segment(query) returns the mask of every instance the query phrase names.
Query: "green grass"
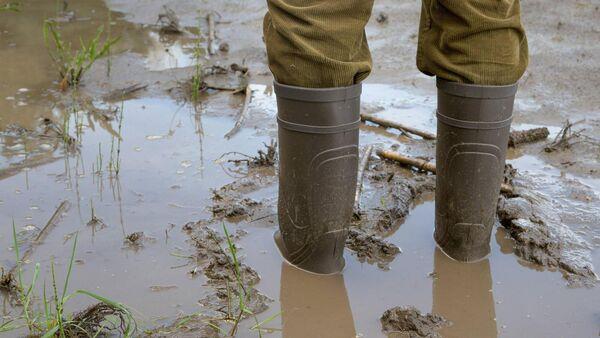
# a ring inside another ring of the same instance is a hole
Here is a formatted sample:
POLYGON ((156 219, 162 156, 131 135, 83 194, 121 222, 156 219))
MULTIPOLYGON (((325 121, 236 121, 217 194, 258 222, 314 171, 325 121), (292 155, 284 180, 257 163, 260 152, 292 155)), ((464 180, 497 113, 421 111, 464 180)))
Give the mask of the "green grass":
MULTIPOLYGON (((252 286, 244 286, 237 249, 233 242, 231 237, 224 223, 223 224, 223 230, 225 235, 230 258, 232 262, 233 270, 236 282, 236 291, 231 290, 229 283, 226 283, 228 298, 228 315, 227 321, 232 322, 232 326, 227 335, 232 337, 236 335, 238 330, 239 324, 245 315, 252 316, 255 321, 255 325, 250 328, 250 330, 257 331, 259 336, 262 337, 262 325, 269 323, 280 315, 280 313, 275 314, 264 320, 259 323, 256 316, 248 306, 250 294, 249 290, 252 286), (237 314, 230 313, 232 308, 231 303, 233 301, 237 301, 239 310, 237 314)), ((224 333, 221 328, 213 324, 208 323, 222 333, 224 333)))
POLYGON ((120 171, 121 165, 121 160, 120 156, 121 152, 122 132, 123 114, 124 108, 124 104, 122 101, 120 109, 120 115, 118 119, 119 121, 117 135, 112 137, 111 143, 110 160, 108 166, 108 170, 118 176, 120 171), (117 140, 117 144, 115 149, 115 137, 117 140))
POLYGON ((16 228, 13 220, 13 242, 16 259, 17 285, 16 290, 22 310, 21 316, 0 324, 0 332, 10 332, 26 326, 31 336, 40 336, 44 338, 57 337, 63 338, 82 335, 92 337, 96 337, 116 329, 124 337, 132 337, 137 329, 137 325, 129 309, 122 304, 85 290, 79 290, 69 293, 69 284, 72 274, 77 244, 78 234, 74 237, 69 263, 65 275, 63 284, 59 291, 55 266, 52 260, 51 265, 51 293, 50 297, 47 292, 46 284, 44 282, 42 298, 43 312, 37 311, 33 308, 33 303, 36 298, 34 294, 40 271, 40 264, 36 262, 31 283, 26 285, 23 276, 23 270, 17 238, 16 228), (86 296, 99 303, 76 315, 66 314, 65 308, 68 301, 78 296, 86 296), (95 312, 95 308, 104 310, 95 312), (25 322, 21 326, 19 322, 25 322))
MULTIPOLYGON (((19 2, 10 2, 0 6, 0 12, 10 11, 15 12, 20 12, 22 4, 19 2)), ((1 330, 1 325, 0 328, 1 330)))
POLYGON ((84 73, 90 69, 94 62, 110 53, 110 48, 119 41, 119 37, 111 38, 109 37, 100 42, 103 35, 103 26, 99 27, 94 38, 86 43, 80 37, 80 45, 79 49, 74 50, 71 45, 63 39, 55 22, 45 21, 43 28, 43 34, 45 43, 50 55, 58 70, 61 90, 65 90, 69 87, 77 87, 84 73))
POLYGON ((195 46, 193 50, 194 66, 194 73, 191 80, 192 84, 192 95, 191 95, 193 103, 195 104, 197 103, 200 91, 202 89, 203 79, 203 65, 201 61, 202 57, 204 53, 204 48, 202 47, 201 36, 201 26, 199 22, 198 27, 198 34, 195 46))

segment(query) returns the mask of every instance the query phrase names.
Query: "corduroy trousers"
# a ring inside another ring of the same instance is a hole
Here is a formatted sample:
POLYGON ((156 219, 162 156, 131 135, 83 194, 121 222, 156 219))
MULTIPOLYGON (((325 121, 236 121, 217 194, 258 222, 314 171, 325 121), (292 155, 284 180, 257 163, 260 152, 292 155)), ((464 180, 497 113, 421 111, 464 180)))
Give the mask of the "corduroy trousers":
MULTIPOLYGON (((372 62, 365 31, 365 27, 371 15, 373 0, 268 0, 268 12, 264 20, 264 36, 267 48, 269 66, 276 80, 283 84, 312 88, 342 87, 361 82, 370 74, 372 62)), ((514 83, 523 75, 528 63, 528 49, 526 35, 520 19, 520 0, 422 0, 422 4, 416 61, 417 67, 422 73, 455 82, 483 85, 505 85, 514 83)))

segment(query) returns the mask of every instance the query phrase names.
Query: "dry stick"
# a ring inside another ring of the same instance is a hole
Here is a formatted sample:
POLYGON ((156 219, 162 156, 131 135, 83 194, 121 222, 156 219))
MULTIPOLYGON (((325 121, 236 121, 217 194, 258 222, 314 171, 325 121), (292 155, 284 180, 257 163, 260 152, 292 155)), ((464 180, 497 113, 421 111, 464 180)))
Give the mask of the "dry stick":
MULTIPOLYGON (((377 150, 377 155, 383 158, 391 160, 396 161, 402 164, 412 166, 419 169, 431 172, 435 174, 436 172, 436 165, 428 161, 421 159, 405 156, 396 152, 391 151, 387 150, 377 150)), ((513 187, 507 184, 502 183, 501 188, 501 192, 511 194, 513 193, 513 187)))
POLYGON ((361 113, 360 116, 362 121, 367 121, 375 123, 380 125, 384 127, 397 129, 406 132, 420 136, 425 139, 433 140, 436 139, 436 135, 432 133, 424 131, 419 130, 409 126, 393 121, 386 120, 372 115, 361 113))
POLYGON ((373 145, 369 145, 365 150, 361 159, 359 166, 358 176, 355 195, 354 207, 354 211, 357 212, 360 206, 360 195, 362 190, 362 186, 364 178, 364 173, 368 165, 371 154, 373 149, 373 145))
MULTIPOLYGON (((70 205, 68 201, 64 199, 60 204, 46 224, 40 231, 27 249, 23 253, 23 254, 20 258, 21 262, 28 260, 32 253, 35 246, 41 243, 47 236, 50 230, 56 226, 61 217, 63 213, 67 211, 70 205)), ((17 264, 10 269, 10 273, 13 274, 18 266, 18 261, 17 264)))
POLYGON ((215 35, 215 26, 214 13, 210 13, 207 15, 208 27, 208 40, 207 42, 209 55, 213 55, 216 54, 215 48, 214 45, 214 41, 216 40, 215 35))
MULTIPOLYGON (((536 142, 547 138, 549 134, 549 130, 545 127, 536 128, 520 131, 511 131, 509 141, 509 146, 514 147, 520 144, 536 142)), ((436 136, 435 134, 415 129, 415 128, 401 124, 397 122, 366 114, 361 114, 361 120, 372 122, 387 128, 392 128, 407 132, 423 137, 424 139, 435 140, 436 136)))
POLYGON ((247 114, 248 108, 252 98, 252 90, 250 89, 250 85, 249 85, 247 86, 246 87, 244 104, 241 111, 239 113, 234 126, 225 136, 225 138, 229 139, 239 131, 244 121, 247 114))

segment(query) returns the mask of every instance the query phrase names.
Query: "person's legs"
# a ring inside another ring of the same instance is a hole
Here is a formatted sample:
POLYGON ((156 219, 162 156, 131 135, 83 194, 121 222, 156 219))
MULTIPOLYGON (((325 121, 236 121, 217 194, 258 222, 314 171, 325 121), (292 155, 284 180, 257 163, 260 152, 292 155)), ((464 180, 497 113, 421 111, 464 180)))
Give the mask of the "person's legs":
POLYGON ((324 88, 349 86, 360 82, 368 76, 372 67, 370 54, 364 29, 370 17, 374 0, 268 0, 268 11, 264 21, 264 37, 267 48, 269 66, 277 82, 282 84, 310 88, 324 88))
POLYGON ((528 63, 527 41, 520 20, 519 0, 423 0, 417 60, 418 67, 424 74, 437 76, 438 92, 436 162, 437 167, 436 184, 436 228, 434 237, 441 249, 452 258, 463 261, 476 261, 485 257, 490 251, 489 241, 495 218, 495 210, 502 180, 517 80, 521 77, 528 63))
POLYGON ((314 273, 329 274, 341 271, 344 265, 343 251, 351 219, 358 164, 358 135, 361 86, 360 81, 367 77, 371 69, 371 59, 365 36, 364 27, 369 19, 373 0, 268 0, 269 10, 264 23, 264 33, 270 67, 276 81, 274 85, 278 108, 279 172, 278 231, 275 235, 276 242, 284 258, 293 265, 314 273))

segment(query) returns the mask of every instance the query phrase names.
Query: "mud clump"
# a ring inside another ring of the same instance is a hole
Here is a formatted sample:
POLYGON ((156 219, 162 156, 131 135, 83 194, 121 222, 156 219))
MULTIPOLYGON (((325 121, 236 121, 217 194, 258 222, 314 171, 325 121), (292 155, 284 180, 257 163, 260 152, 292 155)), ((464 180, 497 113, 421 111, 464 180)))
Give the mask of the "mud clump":
POLYGON ((211 208, 214 217, 221 217, 230 218, 250 216, 252 215, 252 209, 260 204, 260 202, 255 201, 249 198, 245 198, 240 201, 232 201, 227 199, 223 199, 215 202, 211 208))
POLYGON ((359 260, 371 263, 375 262, 381 269, 389 269, 388 265, 401 251, 399 247, 380 238, 380 237, 363 232, 356 229, 350 229, 348 237, 346 241, 346 247, 355 252, 359 260))
POLYGON ((384 332, 390 335, 394 333, 402 333, 407 334, 411 338, 442 338, 436 331, 444 327, 452 325, 451 323, 441 316, 434 314, 427 314, 423 315, 420 311, 413 307, 395 307, 385 311, 380 320, 384 332))
POLYGON ((137 246, 142 246, 145 238, 144 232, 135 232, 130 234, 125 237, 125 244, 137 246))
POLYGON ((565 225, 561 221, 560 216, 553 214, 551 206, 543 204, 543 200, 536 200, 530 197, 501 198, 498 204, 497 214, 501 223, 515 241, 514 251, 518 256, 527 261, 549 268, 559 268, 570 286, 593 286, 599 279, 593 269, 587 244, 565 225))
MULTIPOLYGON (((239 302, 232 298, 244 297, 245 308, 250 310, 252 314, 257 314, 266 310, 271 300, 253 287, 261 280, 258 273, 247 265, 234 260, 223 248, 228 245, 226 239, 214 230, 208 227, 206 221, 186 223, 183 228, 190 233, 190 237, 196 249, 196 256, 202 270, 214 292, 199 301, 206 309, 229 319, 233 313, 242 313, 242 319, 250 314, 240 312, 239 302), (244 288, 235 288, 236 283, 244 288)), ((229 237, 232 242, 244 234, 243 232, 239 232, 229 237)))
POLYGON ((375 205, 367 206, 369 208, 362 208, 367 211, 359 216, 356 222, 359 227, 366 229, 378 235, 386 236, 397 230, 414 205, 416 199, 427 192, 431 192, 435 190, 435 176, 429 175, 407 175, 396 165, 387 161, 378 161, 368 169, 368 180, 370 185, 369 189, 375 188, 379 198, 379 204, 375 205))
POLYGON ((3 291, 9 292, 13 292, 18 290, 18 286, 16 280, 12 271, 5 272, 4 268, 0 268, 0 290, 3 291))

